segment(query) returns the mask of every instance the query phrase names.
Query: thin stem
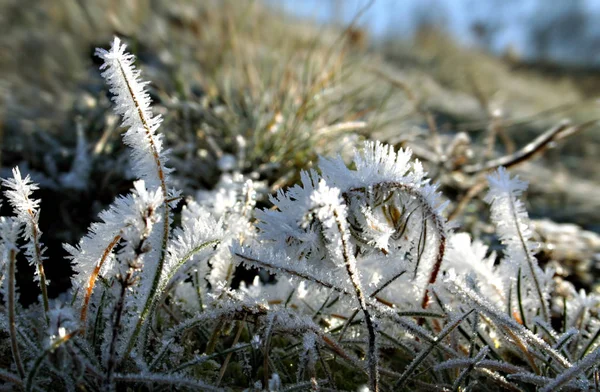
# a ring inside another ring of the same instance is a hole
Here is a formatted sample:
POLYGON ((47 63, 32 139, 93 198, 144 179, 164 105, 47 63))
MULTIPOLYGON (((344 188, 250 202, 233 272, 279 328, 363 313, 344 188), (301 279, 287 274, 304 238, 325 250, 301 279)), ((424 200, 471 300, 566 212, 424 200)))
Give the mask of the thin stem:
POLYGON ((590 340, 586 346, 582 351, 579 359, 583 359, 592 348, 596 342, 600 337, 600 327, 596 332, 595 334, 590 340))
POLYGON ((273 323, 274 323, 277 316, 276 313, 271 319, 271 321, 266 330, 265 335, 265 339, 263 358, 263 367, 264 385, 268 387, 269 375, 269 352, 271 340, 273 323))
MULTIPOLYGON (((190 251, 171 268, 165 279, 160 282, 156 295, 151 303, 149 314, 154 315, 157 307, 161 303, 164 296, 166 296, 170 289, 169 286, 169 282, 173 279, 181 267, 198 252, 210 246, 217 247, 221 240, 213 240, 202 243, 190 251)), ((148 329, 145 329, 145 333, 143 337, 143 342, 148 341, 148 329)))
POLYGON ((41 254, 42 253, 41 246, 39 240, 39 230, 35 213, 30 209, 26 212, 30 215, 32 231, 32 240, 34 245, 36 264, 38 269, 38 273, 40 280, 40 286, 42 294, 42 298, 46 321, 49 326, 50 321, 48 315, 49 311, 49 303, 47 289, 47 283, 43 266, 43 262, 41 254))
POLYGON ((22 388, 23 384, 22 380, 20 380, 18 376, 8 372, 0 368, 0 380, 6 381, 7 382, 11 382, 22 388))
POLYGON ((512 154, 500 157, 483 163, 471 165, 467 165, 461 168, 462 172, 468 174, 475 174, 490 171, 501 166, 508 168, 529 160, 550 147, 553 143, 563 139, 576 133, 594 126, 598 120, 592 120, 576 126, 569 125, 569 122, 563 121, 536 138, 524 147, 512 154))
POLYGON ((24 370, 17 341, 15 304, 16 259, 16 251, 14 248, 9 251, 9 270, 7 278, 8 280, 8 304, 7 304, 9 315, 9 331, 11 343, 11 348, 16 367, 20 377, 22 380, 25 376, 24 370))
POLYGON ((123 312, 126 293, 128 287, 128 283, 133 277, 133 269, 130 268, 125 278, 121 283, 121 287, 119 299, 116 308, 115 316, 112 327, 112 335, 109 352, 109 356, 104 384, 104 389, 108 390, 111 388, 114 369, 117 363, 116 346, 120 329, 121 320, 123 312))
POLYGON ((359 305, 364 314, 365 322, 368 332, 368 352, 369 374, 371 389, 375 392, 379 391, 379 382, 378 357, 376 343, 376 328, 367 306, 364 294, 360 280, 356 270, 356 261, 353 256, 347 238, 347 231, 341 217, 338 209, 336 208, 333 213, 337 228, 340 234, 342 250, 342 255, 345 267, 352 284, 354 288, 359 305))
POLYGON ((113 249, 121 238, 121 233, 117 234, 105 249, 99 261, 96 265, 88 281, 88 285, 86 291, 80 315, 81 327, 82 334, 85 334, 86 326, 87 311, 93 290, 100 271, 105 261, 108 257, 113 249))
MULTIPOLYGON (((200 356, 194 359, 184 363, 173 369, 169 370, 169 373, 176 373, 181 371, 191 366, 197 365, 224 355, 229 355, 239 351, 243 350, 252 346, 250 342, 238 345, 233 345, 228 349, 222 351, 216 352, 210 355, 206 355, 200 356)), ((156 364, 153 366, 151 366, 151 369, 155 368, 156 364)))
POLYGON ((475 310, 471 309, 446 325, 440 334, 434 338, 434 341, 416 357, 405 370, 394 386, 395 391, 396 390, 401 387, 410 377, 414 372, 423 362, 430 353, 463 321, 475 310))
MULTIPOLYGON (((376 297, 381 291, 387 287, 394 281, 403 275, 407 271, 404 270, 389 279, 385 282, 372 293, 370 294, 370 298, 376 297)), ((350 325, 358 313, 358 310, 355 310, 345 323, 338 337, 338 342, 341 342, 344 335, 350 325)))
MULTIPOLYGON (((513 221, 515 225, 516 231, 518 235, 519 241, 526 257, 527 263, 534 283, 535 289, 540 301, 540 306, 542 313, 543 318, 545 321, 549 321, 549 313, 545 299, 542 290, 534 263, 535 263, 528 249, 526 241, 520 229, 519 224, 519 218, 517 214, 517 209, 514 203, 513 197, 509 195, 508 199, 510 204, 510 210, 513 216, 513 221)), ((520 290, 520 287, 516 288, 520 290)))
POLYGON ((128 78, 119 60, 119 69, 124 80, 145 131, 146 136, 150 145, 150 150, 155 163, 163 197, 163 234, 159 260, 154 275, 153 282, 144 306, 130 340, 126 352, 127 356, 133 348, 141 329, 143 323, 148 316, 150 310, 160 282, 161 273, 163 269, 170 232, 168 197, 168 192, 165 175, 159 153, 155 143, 149 123, 139 103, 139 99, 135 94, 132 87, 132 83, 128 78))
POLYGON ((517 284, 517 297, 519 310, 521 319, 521 323, 527 328, 527 321, 525 312, 523 304, 522 291, 522 275, 521 268, 518 269, 517 284))

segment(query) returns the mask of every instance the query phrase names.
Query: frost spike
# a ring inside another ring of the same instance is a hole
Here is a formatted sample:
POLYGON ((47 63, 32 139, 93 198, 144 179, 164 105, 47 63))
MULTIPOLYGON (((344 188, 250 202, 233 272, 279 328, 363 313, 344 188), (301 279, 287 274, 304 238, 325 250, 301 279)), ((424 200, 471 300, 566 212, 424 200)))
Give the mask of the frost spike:
POLYGON ((40 239, 42 233, 39 228, 39 208, 40 200, 31 199, 32 192, 40 188, 36 184, 32 182, 29 175, 24 178, 22 178, 19 168, 15 167, 12 171, 13 175, 12 179, 2 180, 2 183, 9 189, 4 192, 14 210, 17 214, 16 220, 25 226, 24 236, 27 241, 25 248, 25 253, 30 265, 36 265, 36 277, 39 281, 41 290, 46 322, 49 322, 48 314, 49 310, 47 287, 48 283, 46 279, 43 264, 45 258, 43 255, 44 249, 40 239))
POLYGON ((533 253, 535 246, 531 241, 531 233, 528 215, 522 203, 518 198, 527 187, 527 183, 516 177, 511 179, 505 168, 500 167, 496 172, 488 177, 490 189, 484 200, 491 205, 491 216, 497 228, 498 233, 502 242, 506 247, 508 258, 515 263, 515 271, 522 266, 529 272, 528 276, 533 280, 534 287, 540 303, 540 308, 544 321, 549 322, 549 312, 546 297, 547 293, 542 288, 542 272, 533 253))
POLYGON ((135 57, 125 51, 126 45, 122 44, 119 38, 115 37, 109 51, 100 48, 96 49, 96 55, 104 60, 104 64, 100 67, 102 75, 110 86, 110 91, 114 94, 115 112, 121 115, 123 119, 122 125, 130 127, 124 135, 124 142, 132 148, 133 166, 139 177, 144 180, 149 189, 160 187, 163 199, 162 243, 157 263, 155 267, 153 280, 135 329, 128 346, 127 353, 131 350, 142 328, 143 321, 149 316, 151 305, 157 293, 165 260, 170 232, 169 207, 168 202, 169 197, 166 174, 170 171, 164 165, 166 158, 162 149, 162 142, 161 135, 156 133, 161 121, 161 117, 152 115, 150 98, 144 87, 147 83, 140 80, 140 71, 135 69, 133 65, 135 57))

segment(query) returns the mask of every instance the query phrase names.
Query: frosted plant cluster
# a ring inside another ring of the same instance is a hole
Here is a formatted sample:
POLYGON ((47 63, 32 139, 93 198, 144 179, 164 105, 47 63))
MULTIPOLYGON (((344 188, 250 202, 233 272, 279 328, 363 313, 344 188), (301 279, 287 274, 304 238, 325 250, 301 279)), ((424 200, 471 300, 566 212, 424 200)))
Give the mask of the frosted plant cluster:
POLYGON ((73 268, 72 292, 49 300, 44 270, 55 262, 44 257, 43 236, 39 229, 39 200, 35 199, 36 186, 16 168, 11 179, 2 180, 3 191, 15 215, 0 218, 0 274, 3 302, 1 324, 7 338, 3 342, 12 355, 10 366, 0 370, 0 379, 7 388, 34 390, 107 390, 142 389, 282 391, 287 390, 340 390, 359 387, 372 391, 417 390, 588 390, 598 388, 600 355, 599 297, 574 290, 561 297, 554 295, 553 271, 542 269, 536 260, 528 216, 520 197, 527 185, 501 168, 489 176, 489 192, 485 198, 503 248, 501 256, 489 251, 484 243, 460 232, 445 220, 443 199, 411 152, 376 142, 367 141, 348 167, 342 158, 321 158, 317 170, 302 172, 300 184, 271 196, 272 208, 256 208, 256 183, 236 173, 224 177, 216 190, 199 192, 196 199, 186 199, 181 211, 175 215, 180 193, 172 187, 159 129, 161 117, 153 115, 149 97, 125 47, 116 37, 110 50, 96 51, 125 128, 124 141, 131 149, 133 169, 138 179, 130 193, 117 199, 100 216, 77 245, 65 245, 73 268), (19 303, 16 282, 16 260, 21 252, 35 269, 41 292, 40 303, 24 309, 19 303), (259 271, 252 283, 235 282, 236 272, 244 268, 259 271))

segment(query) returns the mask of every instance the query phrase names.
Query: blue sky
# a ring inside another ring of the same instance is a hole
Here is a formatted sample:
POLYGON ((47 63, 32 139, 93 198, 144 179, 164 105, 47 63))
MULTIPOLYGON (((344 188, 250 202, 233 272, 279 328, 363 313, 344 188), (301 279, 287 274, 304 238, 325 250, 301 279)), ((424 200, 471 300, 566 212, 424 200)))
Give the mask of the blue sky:
MULTIPOLYGON (((365 28, 375 37, 391 36, 410 39, 423 17, 439 26, 442 26, 460 42, 466 45, 482 45, 481 40, 473 32, 473 24, 480 22, 493 28, 494 32, 486 42, 485 46, 493 52, 501 54, 509 49, 523 57, 533 59, 541 57, 561 62, 600 64, 600 0, 376 0, 360 19, 359 26, 365 28), (544 29, 549 30, 550 44, 541 51, 536 40, 538 32, 544 29), (563 26, 556 21, 564 21, 563 26)), ((334 15, 340 16, 346 24, 370 1, 366 0, 269 0, 296 15, 312 18, 323 23, 331 20, 334 15)))

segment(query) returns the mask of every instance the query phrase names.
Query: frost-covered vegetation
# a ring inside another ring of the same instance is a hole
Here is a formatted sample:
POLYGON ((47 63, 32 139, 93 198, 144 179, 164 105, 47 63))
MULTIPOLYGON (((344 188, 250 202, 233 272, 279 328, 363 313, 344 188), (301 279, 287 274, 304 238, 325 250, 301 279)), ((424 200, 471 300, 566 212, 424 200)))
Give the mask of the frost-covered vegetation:
MULTIPOLYGON (((501 246, 499 255, 446 219, 444 198, 409 149, 396 150, 390 145, 369 141, 355 151, 351 164, 342 157, 321 157, 317 168, 302 172, 299 185, 277 191, 269 202, 257 200, 263 184, 238 172, 223 177, 215 190, 198 192, 195 198, 181 196, 168 163, 160 115, 153 113, 148 92, 123 43, 116 37, 110 50, 98 49, 102 72, 113 96, 114 108, 126 130, 122 140, 130 148, 131 168, 137 180, 130 191, 106 208, 79 243, 65 246, 74 271, 71 290, 55 299, 48 298, 46 272, 55 261, 45 257, 44 234, 39 230, 40 202, 36 197, 37 185, 15 167, 12 177, 2 181, 2 190, 14 214, 0 218, 3 341, 12 359, 8 368, 0 370, 3 386, 28 390, 103 390, 146 389, 282 391, 301 390, 479 390, 593 390, 599 383, 600 342, 599 297, 563 284, 558 296, 553 271, 538 264, 529 217, 520 198, 527 185, 493 161, 467 168, 474 173, 490 172, 486 198, 501 246), (40 301, 26 308, 19 304, 16 286, 16 260, 21 251, 32 266, 41 291, 40 301), (235 281, 236 273, 245 269, 257 272, 250 283, 235 281)), ((561 125, 527 148, 498 162, 510 165, 562 135, 567 125, 561 125)), ((447 147, 445 156, 452 158, 455 146, 447 147)), ((220 165, 229 165, 225 156, 220 165)))

